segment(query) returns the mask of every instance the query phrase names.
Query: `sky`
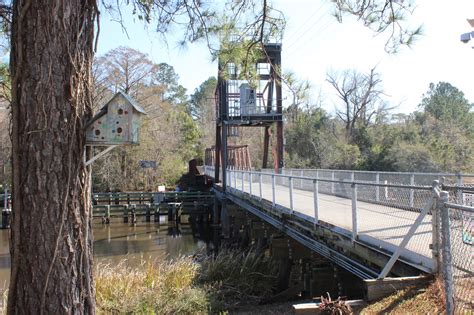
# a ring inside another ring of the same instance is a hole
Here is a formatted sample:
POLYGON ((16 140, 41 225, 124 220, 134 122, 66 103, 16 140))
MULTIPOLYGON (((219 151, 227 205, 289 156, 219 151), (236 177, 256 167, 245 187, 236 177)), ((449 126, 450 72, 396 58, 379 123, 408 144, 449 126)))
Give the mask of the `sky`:
MULTIPOLYGON (((474 71, 474 40, 466 44, 460 42, 460 35, 474 30, 467 22, 466 18, 474 18, 474 0, 414 0, 417 8, 407 21, 413 26, 423 25, 423 33, 411 48, 405 46, 396 54, 387 54, 384 48, 384 35, 376 35, 353 18, 346 16, 340 24, 331 14, 335 8, 329 0, 273 0, 273 6, 284 12, 287 23, 282 45, 282 71, 291 70, 302 80, 307 80, 311 83, 313 99, 322 96, 324 109, 332 113, 338 104, 333 89, 326 80, 327 73, 353 69, 367 74, 374 66, 380 74, 387 102, 392 106, 396 106, 393 112, 409 113, 415 111, 424 93, 428 91, 430 82, 447 81, 462 91, 470 102, 474 102, 474 92, 472 78, 474 71)), ((118 46, 128 46, 148 54, 151 60, 157 63, 165 62, 173 66, 180 77, 180 82, 191 94, 204 81, 211 76, 217 76, 217 64, 211 60, 211 55, 203 43, 190 44, 185 48, 179 47, 177 34, 173 33, 169 35, 166 44, 153 29, 153 24, 147 27, 124 9, 123 13, 125 30, 105 13, 101 18, 98 49, 99 56, 118 46)))

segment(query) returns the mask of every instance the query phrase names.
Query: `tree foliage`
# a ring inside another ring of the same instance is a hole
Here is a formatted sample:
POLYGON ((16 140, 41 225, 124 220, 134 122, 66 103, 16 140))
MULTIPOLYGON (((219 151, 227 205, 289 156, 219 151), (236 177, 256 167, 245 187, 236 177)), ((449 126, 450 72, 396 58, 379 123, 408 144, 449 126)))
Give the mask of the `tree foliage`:
MULTIPOLYGON (((470 103, 464 98, 463 93, 448 83, 442 82, 435 84, 431 84, 419 107, 424 111, 407 114, 393 114, 390 119, 373 120, 368 124, 356 124, 357 128, 353 129, 350 139, 346 137, 347 125, 346 116, 337 114, 333 117, 316 115, 317 111, 310 109, 301 109, 296 120, 293 124, 290 119, 285 128, 288 167, 328 168, 394 171, 439 172, 461 172, 470 173, 474 172, 474 139, 473 135, 474 121, 470 103)), ((390 112, 385 112, 384 117, 389 117, 390 112)))
POLYGON ((201 155, 198 143, 201 132, 190 114, 186 91, 179 83, 179 77, 172 66, 165 63, 154 64, 145 53, 127 47, 119 47, 96 59, 94 65, 95 81, 96 99, 98 103, 94 106, 99 109, 118 90, 126 91, 142 105, 149 115, 144 116, 140 137, 140 146, 134 147, 120 147, 93 165, 94 190, 145 190, 156 189, 157 184, 165 184, 172 185, 179 177, 184 170, 187 161, 201 155), (155 160, 159 166, 155 169, 140 169, 139 160, 155 160))
POLYGON ((434 83, 430 83, 428 92, 424 96, 419 107, 427 113, 431 115, 438 120, 445 122, 450 122, 464 125, 469 122, 469 118, 473 117, 470 111, 474 106, 464 97, 464 93, 449 83, 445 82, 440 82, 435 85, 434 83))
POLYGON ((363 74, 353 70, 340 73, 328 73, 327 80, 335 90, 337 97, 341 100, 341 105, 337 107, 336 114, 340 120, 344 122, 347 140, 353 142, 363 128, 365 128, 376 119, 377 115, 382 113, 385 109, 382 99, 383 91, 381 87, 381 81, 380 76, 373 67, 368 74, 363 74))
POLYGON ((354 16, 364 24, 376 33, 382 33, 387 34, 385 46, 386 51, 392 53, 397 52, 402 45, 411 46, 416 38, 422 34, 422 26, 411 28, 407 22, 406 18, 413 13, 415 6, 413 0, 368 0, 364 1, 356 0, 332 0, 336 6, 335 16, 342 23, 343 16, 347 14, 354 16))
POLYGON ((210 147, 215 144, 215 127, 216 113, 215 92, 217 84, 217 79, 214 77, 210 77, 199 86, 190 97, 189 108, 191 115, 196 122, 200 131, 200 136, 199 144, 201 155, 202 157, 205 149, 210 147))

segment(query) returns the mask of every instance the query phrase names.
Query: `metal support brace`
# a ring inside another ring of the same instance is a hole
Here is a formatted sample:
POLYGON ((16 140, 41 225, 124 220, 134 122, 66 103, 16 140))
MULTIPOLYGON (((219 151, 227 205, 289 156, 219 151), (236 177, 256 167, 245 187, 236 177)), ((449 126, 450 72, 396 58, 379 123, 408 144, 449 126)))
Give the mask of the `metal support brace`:
POLYGON ((379 275, 377 279, 382 279, 386 277, 392 268, 393 266, 400 256, 403 250, 406 246, 415 232, 422 222, 424 218, 432 207, 433 205, 434 197, 431 197, 424 207, 422 211, 418 216, 415 221, 411 226, 407 233, 404 237, 400 244, 387 263, 379 275))
POLYGON ((89 160, 87 162, 86 157, 84 154, 84 158, 85 166, 87 166, 91 164, 98 159, 112 150, 119 145, 113 145, 106 148, 106 149, 100 152, 100 153, 93 157, 89 160))
POLYGON ((259 173, 259 197, 261 201, 262 199, 262 175, 263 174, 259 173))

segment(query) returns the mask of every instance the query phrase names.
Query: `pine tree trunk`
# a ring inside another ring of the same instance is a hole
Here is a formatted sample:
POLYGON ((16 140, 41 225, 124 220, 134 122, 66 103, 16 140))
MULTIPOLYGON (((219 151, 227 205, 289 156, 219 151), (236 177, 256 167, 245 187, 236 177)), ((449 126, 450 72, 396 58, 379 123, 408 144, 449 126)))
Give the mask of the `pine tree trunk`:
POLYGON ((89 171, 83 163, 85 144, 84 124, 91 115, 91 67, 93 55, 94 21, 97 12, 95 0, 14 0, 13 5, 12 46, 11 56, 12 90, 13 200, 13 219, 11 243, 12 268, 8 301, 8 314, 37 314, 94 313, 95 305, 92 275, 92 240, 89 171))

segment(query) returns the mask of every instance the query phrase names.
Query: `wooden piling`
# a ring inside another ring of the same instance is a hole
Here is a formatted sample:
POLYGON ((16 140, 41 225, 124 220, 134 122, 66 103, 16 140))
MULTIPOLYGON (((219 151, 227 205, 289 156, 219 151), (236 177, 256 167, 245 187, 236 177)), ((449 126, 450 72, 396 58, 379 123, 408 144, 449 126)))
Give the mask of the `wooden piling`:
POLYGON ((169 204, 168 207, 168 222, 172 222, 174 219, 173 214, 174 202, 173 204, 169 204))
POLYGON ((128 211, 128 205, 125 205, 124 208, 123 219, 123 223, 127 223, 129 222, 128 211))
POLYGON ((145 218, 146 222, 150 222, 151 220, 151 208, 150 204, 147 204, 145 215, 145 218))
POLYGON ((132 207, 131 214, 131 222, 132 220, 131 224, 133 225, 136 225, 137 221, 136 214, 136 207, 134 204, 130 206, 132 207))

